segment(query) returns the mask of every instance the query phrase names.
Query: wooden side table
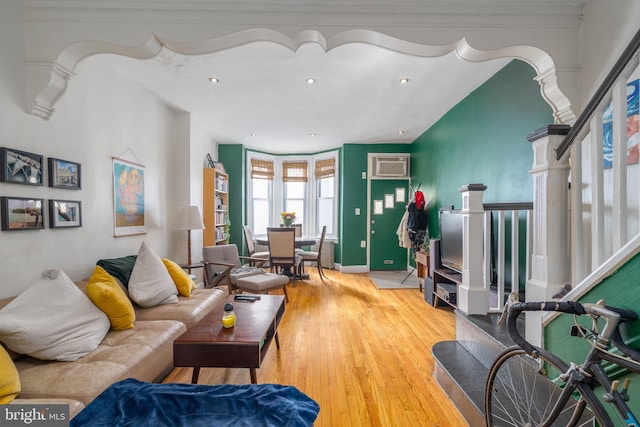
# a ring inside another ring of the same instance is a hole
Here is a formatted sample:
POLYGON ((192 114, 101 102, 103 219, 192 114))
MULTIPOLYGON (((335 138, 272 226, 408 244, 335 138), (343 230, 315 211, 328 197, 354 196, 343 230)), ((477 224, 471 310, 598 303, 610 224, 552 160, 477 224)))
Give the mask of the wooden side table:
MULTIPOLYGON (((417 276, 419 280, 420 286, 420 291, 423 291, 424 283, 424 278, 429 275, 429 255, 427 252, 417 251, 415 253, 415 258, 417 269, 417 276)), ((425 291, 426 293, 426 286, 425 291)))
POLYGON ((191 275, 191 271, 192 269, 196 269, 203 268, 204 266, 204 264, 200 262, 193 264, 179 264, 179 266, 187 271, 187 273, 191 275))

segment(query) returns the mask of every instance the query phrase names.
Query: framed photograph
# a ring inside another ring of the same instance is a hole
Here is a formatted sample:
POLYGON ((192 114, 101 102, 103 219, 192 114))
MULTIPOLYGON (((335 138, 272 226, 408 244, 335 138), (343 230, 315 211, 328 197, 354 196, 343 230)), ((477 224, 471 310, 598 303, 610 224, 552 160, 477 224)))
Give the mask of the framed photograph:
POLYGON ((58 200, 49 200, 49 228, 82 227, 81 201, 58 200))
POLYGON ((0 182, 12 183, 43 186, 43 156, 13 149, 1 147, 0 150, 0 159, 2 170, 0 177, 0 182))
POLYGON ((44 199, 40 199, 13 197, 0 197, 0 209, 2 216, 1 227, 3 231, 44 229, 44 199))
POLYGON ((145 234, 145 204, 144 181, 144 166, 119 159, 113 157, 113 178, 114 200, 114 231, 116 237, 130 235, 141 234, 145 234))
POLYGON ((81 189, 81 166, 79 163, 53 158, 48 158, 48 165, 49 187, 69 189, 77 190, 81 189))

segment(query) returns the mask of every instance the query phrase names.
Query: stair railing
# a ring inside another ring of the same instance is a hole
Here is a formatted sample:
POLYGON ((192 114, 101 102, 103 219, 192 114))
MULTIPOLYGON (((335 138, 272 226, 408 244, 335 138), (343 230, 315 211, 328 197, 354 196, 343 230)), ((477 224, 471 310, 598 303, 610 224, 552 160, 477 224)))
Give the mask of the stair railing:
POLYGON ((634 37, 556 150, 557 160, 569 155, 571 165, 570 186, 571 281, 575 287, 616 253, 640 232, 640 205, 638 187, 640 179, 640 168, 638 151, 640 143, 638 100, 640 76, 640 30, 634 37))
POLYGON ((482 199, 486 187, 482 184, 469 184, 461 187, 463 226, 463 257, 462 282, 458 289, 458 309, 467 314, 483 314, 501 311, 510 292, 522 289, 529 277, 531 252, 533 203, 483 203, 482 199), (525 269, 524 278, 521 285, 520 274, 522 265, 525 269))
POLYGON ((532 225, 531 218, 533 210, 533 203, 529 202, 522 203, 487 203, 483 204, 485 212, 484 217, 485 225, 484 229, 485 251, 485 263, 484 267, 486 283, 489 283, 489 312, 501 312, 508 297, 514 291, 523 294, 526 282, 530 277, 530 268, 532 225), (521 276, 521 268, 525 269, 521 276))

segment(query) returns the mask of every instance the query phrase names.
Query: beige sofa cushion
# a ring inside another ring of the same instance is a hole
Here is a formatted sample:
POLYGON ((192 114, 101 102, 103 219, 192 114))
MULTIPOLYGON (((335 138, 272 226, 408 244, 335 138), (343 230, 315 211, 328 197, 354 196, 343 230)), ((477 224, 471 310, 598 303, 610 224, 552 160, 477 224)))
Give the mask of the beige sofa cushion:
POLYGON ((187 328, 191 326, 201 319, 216 306, 222 303, 227 294, 226 290, 218 288, 202 289, 198 288, 193 290, 190 297, 178 296, 178 304, 167 304, 149 308, 135 307, 137 320, 149 320, 172 319, 177 320, 185 324, 187 328))
POLYGON ((153 381, 166 374, 173 364, 173 341, 187 329, 183 323, 169 320, 159 321, 137 321, 135 328, 121 331, 110 331, 96 350, 72 363, 40 360, 29 357, 23 357, 15 361, 20 377, 22 390, 19 398, 63 398, 76 400, 87 404, 111 384, 122 379, 131 377, 146 381, 153 381))

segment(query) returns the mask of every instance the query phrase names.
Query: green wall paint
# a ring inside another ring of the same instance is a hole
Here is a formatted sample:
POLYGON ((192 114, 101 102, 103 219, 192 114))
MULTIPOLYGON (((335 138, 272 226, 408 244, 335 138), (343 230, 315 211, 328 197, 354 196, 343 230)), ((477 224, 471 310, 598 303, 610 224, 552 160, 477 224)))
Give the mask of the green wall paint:
MULTIPOLYGON (((430 224, 430 236, 438 236, 437 210, 442 206, 460 206, 461 198, 458 188, 465 184, 481 182, 488 186, 485 196, 486 202, 503 202, 530 201, 532 197, 532 182, 528 172, 532 164, 532 148, 526 137, 530 132, 552 122, 551 108, 542 99, 533 69, 525 63, 514 60, 447 113, 433 126, 411 144, 344 144, 340 151, 339 239, 335 256, 336 261, 344 266, 366 266, 366 248, 360 248, 360 241, 367 240, 367 181, 362 179, 362 172, 367 171, 368 153, 401 153, 408 152, 412 154, 411 173, 414 187, 420 184, 429 204, 430 224), (360 208, 361 216, 355 216, 355 208, 360 208)), ((245 201, 245 148, 239 144, 221 144, 218 148, 219 159, 230 174, 230 196, 231 242, 243 247, 241 225, 246 222, 245 201)))
POLYGON ((367 239, 367 180, 362 178, 362 172, 368 172, 368 153, 409 153, 411 149, 410 144, 344 144, 342 150, 340 161, 340 201, 341 211, 340 216, 339 245, 336 249, 336 262, 340 262, 344 266, 366 266, 366 248, 360 248, 360 242, 367 239), (360 208, 361 215, 355 215, 355 208, 360 208))
MULTIPOLYGON (((640 308, 640 295, 635 288, 635 284, 640 276, 640 254, 634 256, 631 260, 622 266, 610 276, 606 278, 596 287, 577 301, 594 303, 603 298, 607 305, 630 309, 639 312, 640 308)), ((589 346, 584 339, 569 336, 570 327, 574 322, 573 316, 567 315, 559 315, 544 328, 544 337, 545 347, 567 362, 581 363, 586 356, 589 346)), ((640 321, 635 321, 624 326, 622 330, 624 339, 634 348, 640 348, 640 321)), ((633 374, 629 393, 631 397, 640 395, 640 376, 633 374)), ((631 398, 629 405, 636 414, 640 414, 640 400, 631 398)), ((590 320, 585 323, 585 326, 591 327, 590 320)))
POLYGON ((246 213, 245 209, 246 191, 245 178, 246 174, 245 163, 245 157, 246 150, 242 144, 220 144, 218 147, 218 161, 222 163, 229 176, 229 217, 231 222, 230 233, 230 243, 236 244, 240 252, 245 254, 244 241, 242 227, 246 222, 246 213))
POLYGON ((525 137, 531 132, 553 122, 551 107, 541 98, 539 84, 534 80, 535 72, 529 65, 515 59, 443 116, 440 120, 413 143, 412 158, 412 180, 415 185, 422 184, 421 189, 429 203, 429 229, 431 238, 439 236, 438 213, 439 207, 461 206, 460 186, 471 183, 483 183, 488 187, 484 195, 484 202, 521 202, 532 201, 532 180, 529 174, 533 159, 532 147, 525 137))

